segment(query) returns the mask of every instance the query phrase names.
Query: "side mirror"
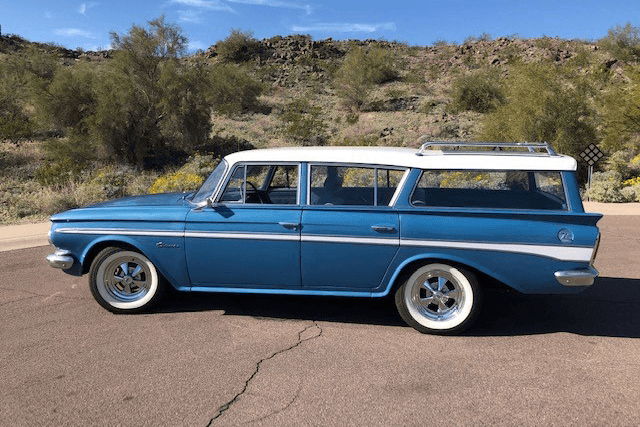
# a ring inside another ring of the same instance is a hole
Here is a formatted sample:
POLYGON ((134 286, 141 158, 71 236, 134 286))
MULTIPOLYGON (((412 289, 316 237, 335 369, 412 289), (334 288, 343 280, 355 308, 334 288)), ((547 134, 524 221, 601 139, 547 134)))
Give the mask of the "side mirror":
POLYGON ((212 199, 213 198, 207 198, 207 199, 198 203, 194 208, 194 210, 199 211, 205 208, 214 208, 220 206, 220 204, 218 203, 214 203, 212 199))

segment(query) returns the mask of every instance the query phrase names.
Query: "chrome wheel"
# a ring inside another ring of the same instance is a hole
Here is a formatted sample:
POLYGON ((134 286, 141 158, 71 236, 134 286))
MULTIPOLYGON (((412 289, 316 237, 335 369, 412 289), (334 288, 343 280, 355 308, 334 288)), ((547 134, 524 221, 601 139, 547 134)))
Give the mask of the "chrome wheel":
POLYGON ((113 312, 132 312, 147 308, 159 299, 161 293, 160 278, 155 267, 148 258, 138 252, 114 248, 108 248, 99 253, 92 265, 89 277, 91 291, 95 299, 104 307, 113 312))
POLYGON ((458 332, 470 326, 479 311, 480 299, 480 289, 473 275, 461 269, 445 264, 429 264, 417 269, 399 289, 396 293, 396 303, 399 313, 408 324, 421 332, 430 333, 451 333, 458 332))
POLYGON ((148 267, 144 263, 140 263, 137 257, 119 257, 108 264, 105 268, 104 286, 105 290, 110 296, 116 300, 124 302, 134 301, 143 298, 148 292, 151 286, 151 274, 148 267))
POLYGON ((410 295, 412 306, 423 316, 435 321, 442 321, 454 317, 464 305, 464 292, 459 282, 451 274, 446 271, 437 269, 433 269, 427 271, 422 275, 416 279, 416 283, 410 289, 410 295))

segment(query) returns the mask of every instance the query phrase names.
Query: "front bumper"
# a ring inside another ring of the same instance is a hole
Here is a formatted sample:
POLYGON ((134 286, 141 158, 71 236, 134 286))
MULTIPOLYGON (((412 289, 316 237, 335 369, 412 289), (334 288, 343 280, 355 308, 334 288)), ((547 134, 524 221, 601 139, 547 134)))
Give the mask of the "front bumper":
POLYGON ((556 279, 561 285, 571 287, 584 287, 591 286, 598 275, 598 271, 594 267, 590 267, 587 269, 576 270, 558 271, 554 273, 556 279))
POLYGON ((74 263, 74 259, 68 251, 59 249, 54 253, 47 256, 46 259, 51 267, 66 270, 72 267, 74 263))

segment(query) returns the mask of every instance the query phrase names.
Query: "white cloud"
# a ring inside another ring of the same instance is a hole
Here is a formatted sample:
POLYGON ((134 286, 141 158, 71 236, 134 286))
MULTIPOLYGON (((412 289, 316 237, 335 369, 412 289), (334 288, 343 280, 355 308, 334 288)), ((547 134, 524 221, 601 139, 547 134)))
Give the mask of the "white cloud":
POLYGON ((54 30, 54 34, 59 36, 68 37, 82 37, 94 39, 96 38, 91 32, 79 29, 69 28, 59 29, 54 30))
POLYGON ((295 32, 326 32, 349 33, 353 33, 357 32, 364 33, 372 33, 383 30, 394 31, 396 30, 396 24, 392 22, 386 23, 376 23, 372 24, 360 23, 321 23, 308 26, 294 26, 290 29, 295 32))
POLYGON ((179 10, 178 13, 180 22, 196 23, 200 23, 204 20, 202 20, 202 15, 201 11, 197 10, 179 10))
POLYGON ((232 3, 246 4, 250 5, 267 6, 271 7, 280 8, 298 9, 305 10, 307 14, 311 14, 312 10, 311 6, 307 4, 301 4, 284 1, 276 0, 226 0, 232 3))
POLYGON ((95 2, 90 2, 88 3, 83 3, 79 6, 78 13, 83 14, 81 15, 87 16, 87 14, 86 13, 91 9, 99 5, 99 3, 95 2))
POLYGON ((221 11, 236 12, 229 5, 225 3, 220 0, 170 0, 170 4, 176 4, 193 7, 198 9, 205 10, 212 10, 221 11))

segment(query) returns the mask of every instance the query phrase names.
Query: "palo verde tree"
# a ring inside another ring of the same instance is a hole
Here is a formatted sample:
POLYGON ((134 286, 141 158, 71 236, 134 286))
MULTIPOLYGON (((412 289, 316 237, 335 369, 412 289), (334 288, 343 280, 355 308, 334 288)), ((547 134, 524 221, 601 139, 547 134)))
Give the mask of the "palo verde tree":
POLYGON ((186 51, 187 40, 178 26, 166 22, 163 16, 148 22, 147 28, 134 25, 125 36, 112 32, 112 44, 115 50, 114 59, 108 63, 100 80, 95 87, 96 95, 95 113, 90 121, 89 131, 101 144, 112 159, 133 165, 147 167, 160 166, 170 158, 173 153, 190 153, 196 143, 207 139, 211 129, 210 113, 211 105, 208 97, 200 95, 207 90, 206 68, 199 66, 190 67, 180 59, 186 51))
POLYGON ((506 83, 507 91, 506 102, 487 116, 481 138, 485 140, 506 141, 534 141, 549 142, 558 151, 576 157, 590 143, 597 141, 594 119, 595 113, 590 106, 588 95, 592 91, 586 82, 578 77, 564 75, 552 65, 542 64, 526 64, 514 67, 513 71, 506 83))

